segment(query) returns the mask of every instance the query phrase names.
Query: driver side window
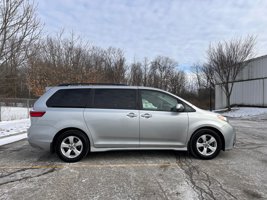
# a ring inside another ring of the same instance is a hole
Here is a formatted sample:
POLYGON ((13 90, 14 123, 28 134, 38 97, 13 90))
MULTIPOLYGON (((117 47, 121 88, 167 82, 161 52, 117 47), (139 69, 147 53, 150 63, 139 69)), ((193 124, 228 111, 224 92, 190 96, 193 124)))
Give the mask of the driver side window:
POLYGON ((169 95, 158 91, 148 90, 141 90, 141 99, 142 109, 145 110, 165 111, 168 111, 173 112, 176 110, 177 100, 177 99, 169 95))

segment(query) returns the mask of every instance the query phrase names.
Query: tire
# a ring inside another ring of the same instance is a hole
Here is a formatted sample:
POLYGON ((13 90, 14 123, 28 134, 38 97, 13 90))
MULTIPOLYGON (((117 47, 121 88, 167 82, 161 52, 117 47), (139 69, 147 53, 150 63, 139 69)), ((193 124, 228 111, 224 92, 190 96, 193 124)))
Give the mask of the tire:
POLYGON ((84 157, 87 155, 90 146, 87 138, 84 134, 83 132, 76 130, 70 130, 63 132, 57 139, 55 148, 57 154, 60 159, 66 162, 75 162, 79 161, 84 157))
POLYGON ((222 148, 222 142, 220 136, 214 131, 210 129, 203 129, 199 130, 192 136, 191 141, 189 145, 189 150, 191 154, 195 157, 206 160, 215 158, 220 152, 222 148))

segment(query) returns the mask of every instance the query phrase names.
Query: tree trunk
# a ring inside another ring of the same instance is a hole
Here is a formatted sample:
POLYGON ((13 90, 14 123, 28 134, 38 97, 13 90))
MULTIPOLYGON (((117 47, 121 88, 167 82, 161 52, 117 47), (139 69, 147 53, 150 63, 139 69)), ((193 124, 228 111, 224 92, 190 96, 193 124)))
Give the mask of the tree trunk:
POLYGON ((210 106, 209 104, 210 110, 211 112, 212 110, 212 93, 211 84, 209 87, 209 102, 210 106))
POLYGON ((227 101, 227 110, 230 111, 231 111, 230 99, 231 95, 229 94, 226 95, 227 101))

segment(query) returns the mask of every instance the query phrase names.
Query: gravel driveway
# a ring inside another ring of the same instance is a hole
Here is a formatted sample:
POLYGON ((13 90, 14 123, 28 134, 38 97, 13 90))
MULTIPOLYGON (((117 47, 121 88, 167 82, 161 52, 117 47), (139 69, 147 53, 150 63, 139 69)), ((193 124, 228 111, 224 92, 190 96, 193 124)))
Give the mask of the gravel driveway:
POLYGON ((195 159, 191 157, 185 152, 163 151, 125 151, 92 153, 80 162, 69 164, 61 162, 56 155, 40 151, 29 146, 28 142, 25 140, 0 147, 0 199, 102 199, 188 199, 267 199, 267 120, 230 120, 237 132, 237 144, 234 150, 221 153, 217 158, 207 161, 195 159))

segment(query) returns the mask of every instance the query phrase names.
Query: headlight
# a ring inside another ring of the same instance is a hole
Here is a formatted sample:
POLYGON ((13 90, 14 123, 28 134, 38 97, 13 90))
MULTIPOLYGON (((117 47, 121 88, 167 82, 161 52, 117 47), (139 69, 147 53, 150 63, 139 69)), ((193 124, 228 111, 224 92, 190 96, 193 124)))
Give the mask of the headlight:
POLYGON ((217 116, 220 120, 224 120, 222 121, 228 122, 228 121, 227 117, 225 117, 221 115, 217 115, 217 116))

